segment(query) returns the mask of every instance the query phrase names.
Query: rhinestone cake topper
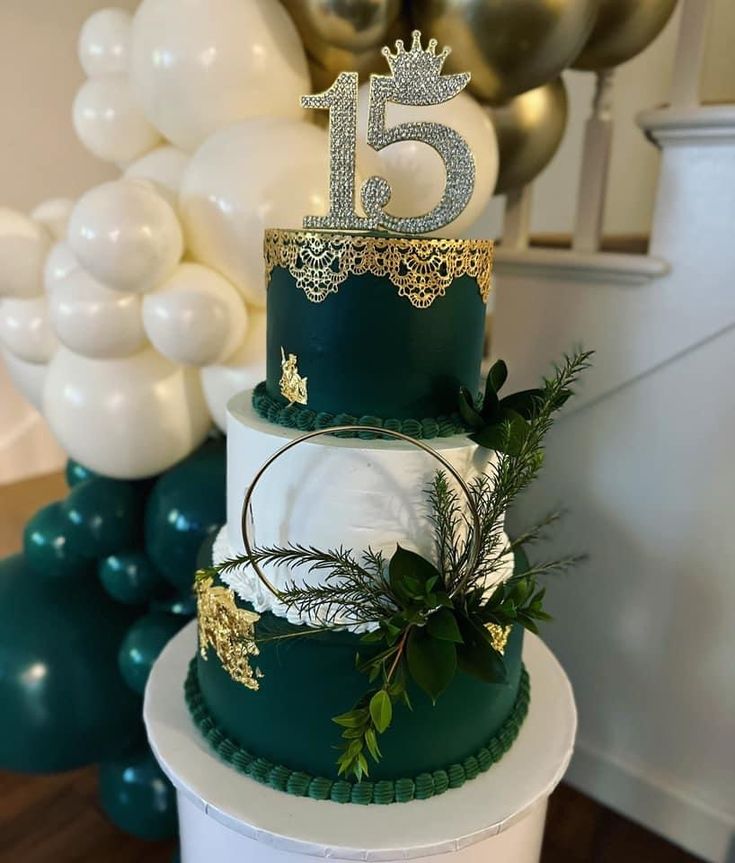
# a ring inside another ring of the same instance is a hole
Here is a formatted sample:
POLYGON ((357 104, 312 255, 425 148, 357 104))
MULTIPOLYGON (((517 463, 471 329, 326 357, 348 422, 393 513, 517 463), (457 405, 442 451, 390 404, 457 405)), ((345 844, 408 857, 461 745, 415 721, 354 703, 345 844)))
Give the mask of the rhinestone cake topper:
POLYGON ((437 41, 431 38, 426 49, 422 48, 420 31, 413 32, 411 49, 407 52, 401 39, 396 42, 396 53, 392 54, 387 47, 382 50, 391 71, 390 75, 370 75, 367 144, 377 151, 401 141, 419 141, 431 146, 442 159, 446 174, 446 184, 441 200, 430 212, 408 217, 396 217, 385 210, 391 199, 391 187, 383 177, 372 176, 361 187, 361 203, 366 216, 360 216, 355 209, 357 116, 358 110, 358 72, 342 72, 326 92, 302 97, 302 107, 328 110, 330 153, 329 212, 324 216, 306 216, 303 222, 304 228, 321 228, 333 230, 370 230, 383 229, 398 233, 417 234, 435 231, 457 218, 467 205, 473 193, 475 178, 475 161, 468 144, 458 132, 443 124, 432 122, 406 122, 387 129, 385 116, 387 102, 408 106, 434 106, 449 101, 464 89, 470 80, 470 73, 443 75, 441 69, 450 50, 447 46, 437 55, 437 41))

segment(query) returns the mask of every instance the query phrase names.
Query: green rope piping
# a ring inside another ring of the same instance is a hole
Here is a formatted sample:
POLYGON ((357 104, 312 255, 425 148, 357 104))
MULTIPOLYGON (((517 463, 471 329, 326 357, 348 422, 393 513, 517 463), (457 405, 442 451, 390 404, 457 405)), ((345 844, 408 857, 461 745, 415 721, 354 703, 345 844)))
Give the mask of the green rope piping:
MULTIPOLYGON (((253 391, 252 402, 254 410, 261 418, 278 425, 306 432, 341 425, 354 425, 375 426, 402 433, 418 439, 428 439, 448 437, 459 434, 467 434, 469 430, 458 413, 420 420, 414 419, 384 419, 367 415, 359 417, 346 413, 316 412, 305 406, 297 404, 285 405, 268 394, 265 382, 260 382, 253 391)), ((378 434, 370 432, 340 432, 336 436, 368 440, 379 438, 378 434)))
POLYGON ((421 773, 413 779, 405 778, 396 780, 366 781, 355 782, 347 779, 332 780, 324 777, 315 777, 257 757, 226 736, 217 726, 204 700, 199 684, 195 657, 191 662, 184 688, 186 702, 193 721, 214 751, 234 768, 260 783, 296 796, 302 796, 317 800, 329 800, 340 803, 371 804, 385 804, 427 799, 458 787, 486 771, 508 751, 515 740, 527 715, 530 699, 530 679, 523 665, 518 693, 511 712, 497 733, 473 755, 444 769, 421 773))

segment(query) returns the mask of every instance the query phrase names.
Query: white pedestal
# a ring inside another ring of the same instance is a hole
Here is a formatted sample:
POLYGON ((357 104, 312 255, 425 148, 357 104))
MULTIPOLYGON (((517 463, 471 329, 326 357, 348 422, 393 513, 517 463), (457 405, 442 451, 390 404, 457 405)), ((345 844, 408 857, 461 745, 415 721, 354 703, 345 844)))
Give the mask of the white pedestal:
POLYGON ((523 656, 531 679, 531 702, 529 714, 514 745, 498 764, 466 785, 429 800, 401 804, 361 806, 293 797, 256 783, 214 756, 190 719, 183 695, 183 683, 189 662, 195 651, 196 631, 193 621, 169 643, 153 667, 145 693, 144 716, 151 747, 161 766, 176 787, 178 796, 182 863, 236 863, 288 863, 303 855, 339 861, 424 861, 441 854, 441 863, 536 863, 539 858, 547 799, 565 772, 571 756, 576 728, 576 710, 569 681, 553 655, 538 638, 527 635, 523 656))

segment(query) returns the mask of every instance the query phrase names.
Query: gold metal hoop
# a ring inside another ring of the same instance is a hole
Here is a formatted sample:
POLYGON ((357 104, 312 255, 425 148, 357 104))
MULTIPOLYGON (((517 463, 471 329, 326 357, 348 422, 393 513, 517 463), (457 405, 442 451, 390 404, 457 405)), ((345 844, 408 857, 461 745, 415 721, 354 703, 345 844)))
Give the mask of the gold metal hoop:
POLYGON ((347 424, 311 431, 287 443, 270 456, 257 472, 246 492, 243 502, 241 518, 241 527, 243 542, 250 564, 263 585, 278 599, 282 599, 282 595, 270 581, 254 558, 249 521, 253 522, 252 507, 252 498, 257 485, 270 466, 289 450, 313 438, 343 432, 365 432, 383 435, 408 443, 420 449, 437 460, 457 482, 466 500, 472 523, 472 540, 467 562, 467 573, 472 572, 478 562, 480 537, 480 517, 473 500, 469 486, 455 467, 441 454, 423 441, 394 430, 378 427, 347 424))

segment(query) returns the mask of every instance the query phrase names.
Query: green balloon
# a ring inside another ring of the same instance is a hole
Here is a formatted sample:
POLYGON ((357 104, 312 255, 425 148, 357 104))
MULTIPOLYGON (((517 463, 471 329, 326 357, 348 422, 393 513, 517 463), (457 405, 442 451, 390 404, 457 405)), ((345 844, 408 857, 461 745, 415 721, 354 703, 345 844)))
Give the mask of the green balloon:
POLYGON ((65 473, 67 483, 70 488, 90 478, 97 476, 94 472, 75 461, 71 459, 67 462, 65 473))
POLYGON ((99 561, 98 574, 103 587, 113 599, 126 604, 145 604, 160 592, 165 583, 145 553, 140 551, 129 551, 113 554, 99 561))
POLYGON ((191 619, 196 613, 196 598, 192 592, 176 594, 150 602, 150 611, 159 611, 174 615, 181 616, 187 621, 191 619))
POLYGON ((187 617, 161 612, 150 612, 137 620, 129 629, 123 640, 118 653, 118 665, 123 677, 133 691, 143 694, 150 670, 157 657, 168 642, 187 621, 187 617))
POLYGON ((72 536, 66 516, 63 503, 57 502, 48 505, 37 512, 27 523, 24 530, 24 550, 26 562, 36 575, 52 578, 84 577, 94 570, 94 563, 84 547, 72 536))
POLYGON ((8 770, 45 773, 66 770, 118 756, 136 739, 140 724, 141 700, 130 691, 119 674, 116 661, 118 646, 131 621, 131 612, 108 598, 95 579, 36 579, 20 554, 0 561, 0 767, 8 770))
POLYGON ((141 537, 141 522, 142 496, 141 491, 134 483, 98 477, 93 477, 74 486, 63 505, 69 527, 69 532, 78 545, 91 557, 105 556, 135 546, 141 537))
POLYGON ((175 789, 157 764, 148 746, 130 756, 100 765, 99 776, 100 803, 108 818, 123 831, 149 841, 175 837, 177 830, 177 814, 175 789))
POLYGON ((226 520, 226 469, 224 440, 211 440, 191 456, 161 476, 156 483, 148 499, 145 516, 145 541, 147 553, 163 576, 182 593, 191 590, 198 552, 203 541, 214 533, 226 520))

